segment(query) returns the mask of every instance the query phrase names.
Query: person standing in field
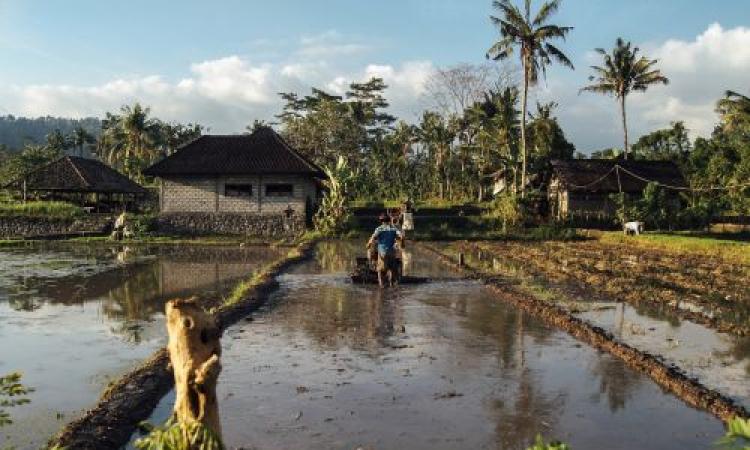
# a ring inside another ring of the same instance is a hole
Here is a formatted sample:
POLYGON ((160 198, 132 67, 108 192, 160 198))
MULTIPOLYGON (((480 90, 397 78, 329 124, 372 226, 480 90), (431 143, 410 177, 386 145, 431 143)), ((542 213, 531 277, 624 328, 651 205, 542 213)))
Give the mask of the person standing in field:
POLYGON ((387 274, 389 285, 393 286, 397 282, 398 272, 398 262, 395 247, 397 240, 403 247, 403 237, 399 229, 392 224, 392 220, 386 213, 379 216, 380 225, 375 230, 368 242, 367 247, 377 252, 377 262, 376 269, 378 276, 378 281, 381 288, 384 286, 384 278, 387 274))

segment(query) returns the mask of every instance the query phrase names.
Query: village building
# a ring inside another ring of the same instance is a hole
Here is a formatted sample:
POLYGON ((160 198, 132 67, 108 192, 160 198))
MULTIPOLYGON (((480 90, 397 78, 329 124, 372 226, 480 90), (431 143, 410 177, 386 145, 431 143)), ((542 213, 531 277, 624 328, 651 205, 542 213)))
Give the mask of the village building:
POLYGON ((262 216, 294 215, 310 218, 319 198, 319 180, 326 177, 321 169, 301 155, 270 127, 263 127, 248 135, 204 135, 184 145, 171 155, 145 170, 144 175, 158 177, 160 181, 159 211, 163 214, 186 214, 190 213, 235 214, 262 216))
POLYGON ((25 200, 44 200, 65 201, 79 205, 96 212, 109 212, 134 208, 148 193, 144 188, 116 170, 97 160, 73 156, 65 156, 29 172, 4 186, 19 198, 25 200))
MULTIPOLYGON (((614 217, 616 212, 616 206, 610 195, 623 192, 628 198, 641 198, 648 183, 652 181, 675 188, 686 188, 687 184, 678 167, 672 161, 655 161, 608 159, 572 159, 568 160, 552 160, 551 165, 551 175, 547 190, 551 218, 559 220, 575 218, 590 219, 602 219, 614 217)), ((667 191, 672 201, 679 202, 678 190, 669 188, 667 191)))

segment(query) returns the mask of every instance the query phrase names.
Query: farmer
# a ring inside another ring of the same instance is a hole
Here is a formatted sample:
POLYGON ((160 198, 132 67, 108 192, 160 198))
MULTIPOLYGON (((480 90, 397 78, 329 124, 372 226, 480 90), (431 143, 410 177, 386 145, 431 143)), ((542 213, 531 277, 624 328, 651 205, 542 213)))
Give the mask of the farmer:
POLYGON ((398 240, 403 247, 403 240, 402 235, 398 228, 392 224, 392 220, 386 213, 379 216, 380 225, 375 230, 367 244, 368 248, 372 248, 376 246, 377 256, 377 263, 376 268, 378 276, 378 281, 381 288, 384 286, 384 276, 387 272, 389 284, 392 286, 397 280, 398 274, 397 260, 395 248, 395 244, 398 240))

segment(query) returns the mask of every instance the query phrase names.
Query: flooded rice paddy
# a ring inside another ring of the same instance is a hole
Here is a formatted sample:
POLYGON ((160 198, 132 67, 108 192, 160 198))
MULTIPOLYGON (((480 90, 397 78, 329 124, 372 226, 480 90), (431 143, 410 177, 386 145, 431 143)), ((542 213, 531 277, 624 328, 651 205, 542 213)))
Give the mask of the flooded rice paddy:
POLYGON ((36 390, 29 397, 32 403, 10 409, 14 424, 0 428, 0 447, 38 448, 63 425, 94 404, 108 383, 147 357, 166 342, 166 332, 163 320, 164 301, 174 297, 201 296, 214 298, 227 295, 237 283, 260 265, 278 256, 278 252, 264 247, 237 248, 213 247, 121 247, 49 244, 27 248, 5 248, 0 251, 0 374, 19 370, 23 375, 23 382, 36 390))
MULTIPOLYGON (((544 325, 502 302, 477 282, 457 279, 431 256, 414 249, 408 253, 411 274, 435 277, 440 281, 382 291, 373 286, 352 285, 345 276, 361 246, 349 243, 322 243, 314 259, 279 277, 281 286, 266 306, 227 331, 223 338, 222 372, 218 388, 224 438, 230 448, 277 449, 299 448, 314 449, 446 449, 465 448, 524 449, 537 433, 568 442, 576 449, 669 449, 708 448, 723 432, 722 424, 707 414, 694 410, 660 389, 645 376, 628 369, 621 361, 582 345, 568 335, 544 325)), ((169 415, 174 397, 168 394, 151 417, 152 423, 160 423, 169 415)))
MULTIPOLYGON (((680 318, 671 308, 660 308, 649 302, 640 303, 635 299, 603 293, 591 279, 578 283, 566 276, 555 280, 536 272, 534 289, 543 284, 543 291, 538 293, 550 301, 567 308, 572 314, 608 331, 621 341, 641 350, 658 356, 668 364, 677 366, 691 377, 699 379, 702 384, 727 396, 745 407, 750 409, 750 336, 740 336, 720 331, 680 318)), ((470 251, 465 255, 469 264, 482 269, 507 275, 520 274, 535 266, 539 268, 546 263, 537 261, 539 254, 528 260, 534 263, 523 264, 518 260, 505 257, 510 253, 502 251, 502 245, 495 244, 484 248, 463 248, 470 251)), ((713 289, 733 290, 737 303, 736 308, 741 311, 745 302, 750 301, 750 287, 736 279, 731 282, 714 281, 713 289)), ((697 270, 685 263, 685 274, 673 267, 670 272, 658 266, 658 257, 650 255, 643 262, 642 271, 658 273, 665 277, 671 272, 673 280, 681 280, 697 270)), ((723 267, 732 265, 713 259, 714 271, 718 273, 741 272, 748 269, 740 265, 731 269, 723 267)), ((698 258, 694 265, 705 266, 706 262, 698 258)), ((618 263, 609 257, 607 265, 614 266, 618 263)), ((638 290, 638 282, 631 281, 633 291, 638 290)), ((520 254, 519 246, 512 246, 518 258, 520 254)), ((582 243, 576 243, 568 246, 577 248, 582 243)), ((453 248, 447 247, 449 252, 456 252, 453 248)), ((648 289, 644 284, 643 290, 648 293, 648 289)), ((562 244, 556 244, 558 250, 562 244)), ((578 253, 583 251, 570 249, 578 253)))

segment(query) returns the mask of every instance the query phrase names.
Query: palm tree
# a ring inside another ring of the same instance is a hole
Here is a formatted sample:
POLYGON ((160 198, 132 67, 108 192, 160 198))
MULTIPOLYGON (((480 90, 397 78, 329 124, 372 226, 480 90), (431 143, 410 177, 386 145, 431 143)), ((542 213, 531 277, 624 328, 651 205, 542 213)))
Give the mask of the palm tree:
POLYGON ((419 128, 419 134, 420 140, 427 148, 430 156, 434 161, 438 184, 438 194, 440 199, 444 199, 446 188, 449 182, 447 177, 446 168, 450 155, 450 145, 455 136, 454 131, 439 113, 430 111, 426 111, 423 115, 419 128))
POLYGON ((86 129, 79 125, 73 130, 69 138, 69 141, 72 146, 78 149, 79 156, 83 156, 84 145, 85 146, 94 142, 94 136, 87 131, 86 129))
POLYGON ((726 131, 741 130, 750 130, 750 97, 741 94, 733 91, 726 91, 725 98, 719 100, 717 104, 717 111, 721 116, 723 126, 726 131))
POLYGON ((654 68, 659 60, 651 60, 644 56, 638 56, 639 47, 631 47, 631 42, 626 42, 621 38, 617 38, 615 47, 609 55, 602 47, 594 50, 603 57, 604 62, 603 66, 591 66, 596 73, 588 78, 593 84, 583 87, 580 91, 586 91, 614 95, 620 102, 621 115, 624 134, 624 158, 627 159, 629 150, 626 109, 626 96, 632 92, 645 92, 649 86, 656 84, 668 84, 669 80, 659 70, 654 68))
POLYGON ((525 0, 525 7, 523 12, 508 0, 495 0, 492 5, 502 13, 502 17, 491 16, 491 20, 500 30, 501 38, 487 51, 487 57, 496 60, 502 60, 510 57, 517 47, 523 69, 522 116, 521 124, 522 182, 522 196, 526 187, 527 170, 526 125, 528 87, 536 84, 540 74, 545 75, 547 65, 551 64, 553 59, 565 66, 574 69, 573 65, 566 55, 559 49, 547 41, 559 38, 564 40, 566 36, 574 27, 569 27, 547 24, 548 18, 559 9, 560 0, 554 0, 546 1, 532 19, 531 10, 531 0, 525 0))
POLYGON ((60 153, 63 153, 70 148, 70 140, 59 129, 55 129, 54 131, 46 135, 46 146, 51 149, 60 153))
POLYGON ((132 175, 133 167, 133 158, 137 158, 149 160, 154 158, 155 147, 154 142, 157 131, 157 125, 154 120, 149 118, 150 108, 143 108, 138 102, 132 107, 128 105, 121 108, 120 127, 126 138, 125 155, 124 154, 125 168, 129 175, 132 175))

